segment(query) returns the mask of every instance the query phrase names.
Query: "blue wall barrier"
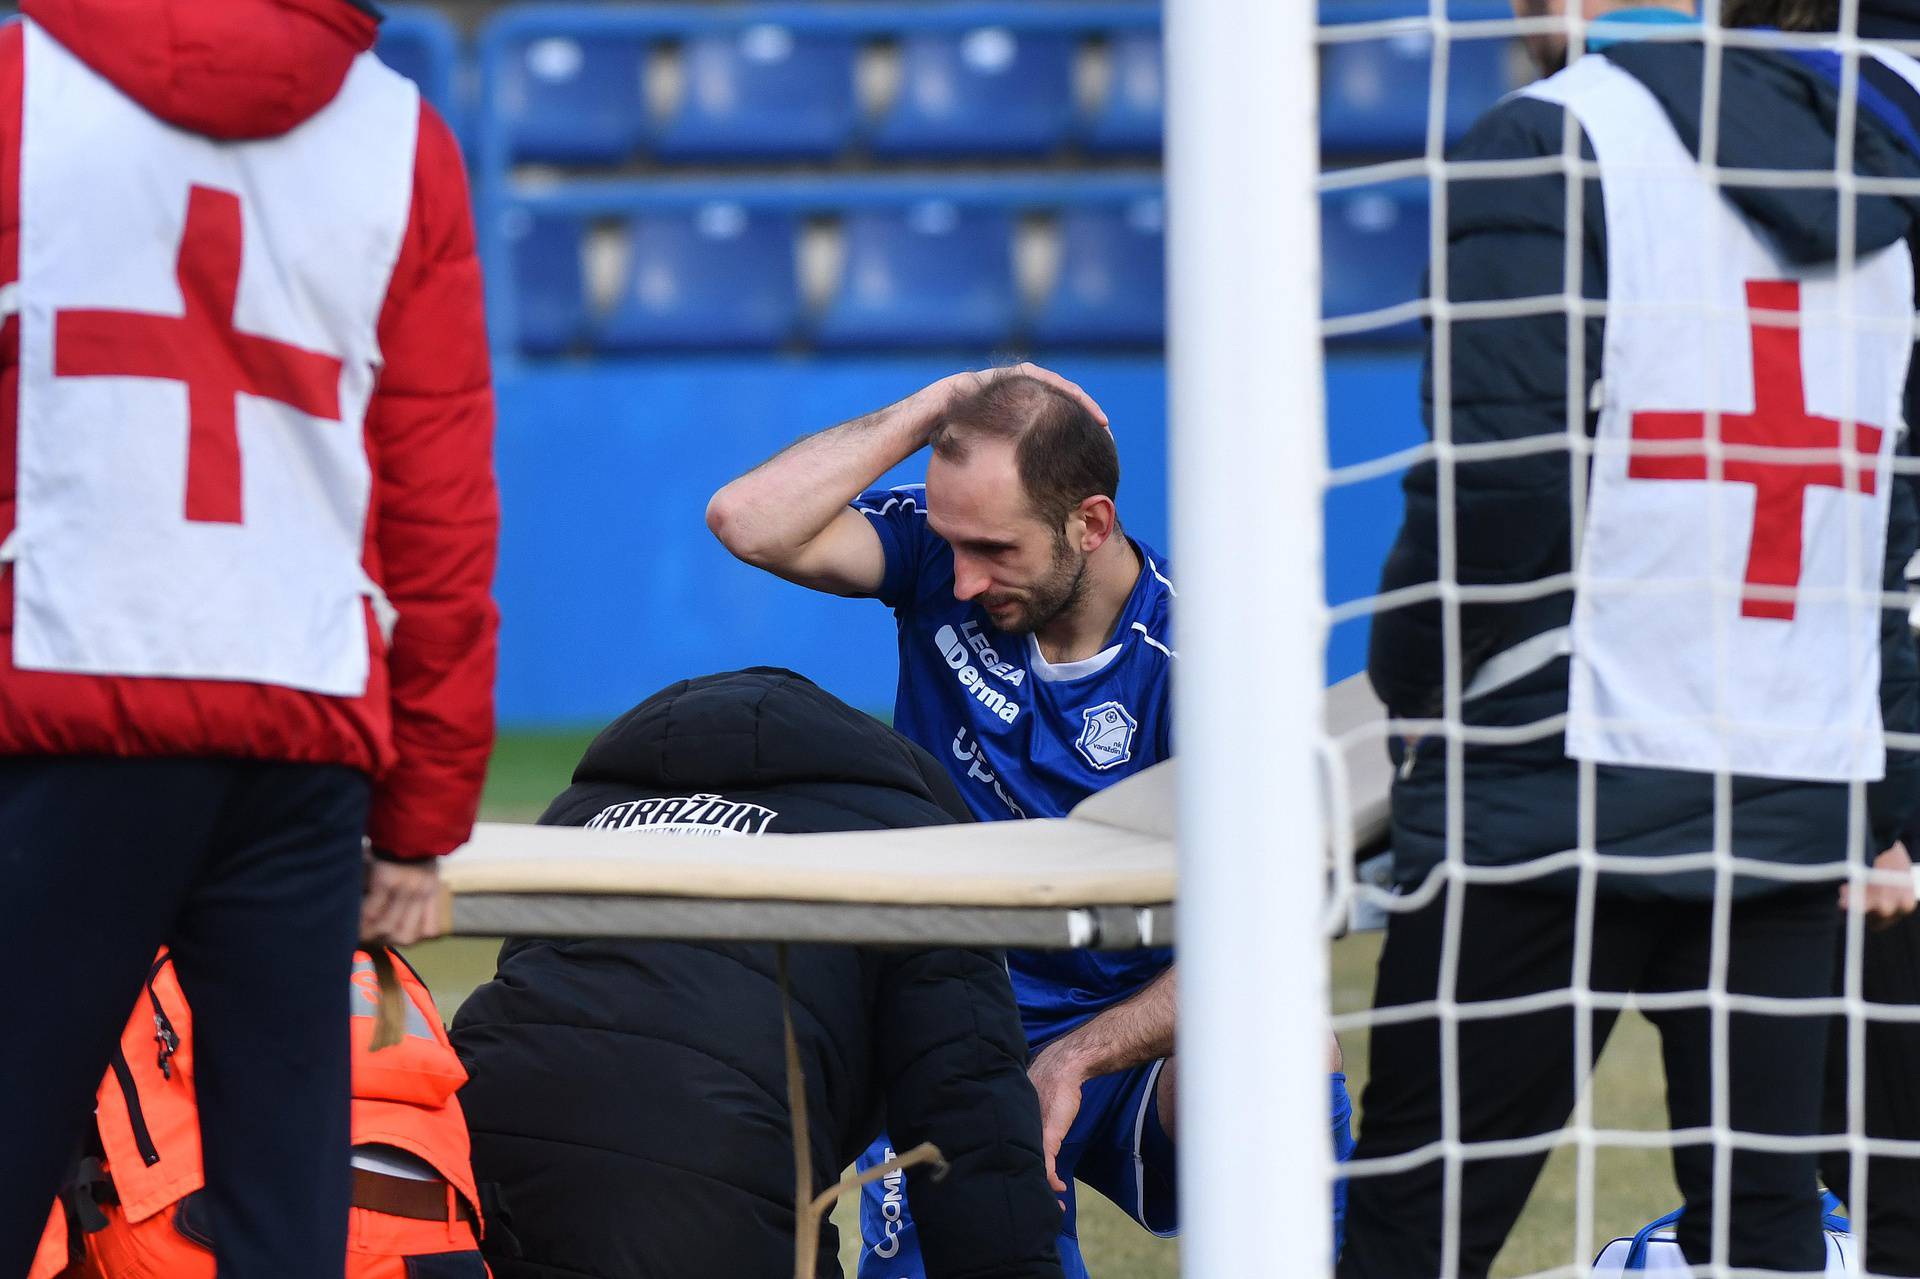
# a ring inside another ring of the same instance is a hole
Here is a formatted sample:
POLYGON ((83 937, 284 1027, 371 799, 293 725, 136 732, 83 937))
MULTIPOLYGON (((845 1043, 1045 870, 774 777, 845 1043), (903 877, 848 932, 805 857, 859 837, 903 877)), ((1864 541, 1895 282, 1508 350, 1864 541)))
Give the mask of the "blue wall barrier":
MULTIPOLYGON (((883 711, 892 704, 896 666, 892 617, 876 602, 833 599, 788 585, 732 560, 704 528, 704 504, 715 489, 799 436, 874 409, 960 367, 950 356, 832 360, 735 357, 590 365, 521 366, 502 372, 497 463, 503 498, 502 554, 496 590, 503 612, 499 708, 503 724, 516 727, 601 723, 664 684, 689 675, 751 664, 791 665, 858 707, 883 711)), ((1165 372, 1157 358, 1086 356, 1051 361, 1089 389, 1110 413, 1122 456, 1122 518, 1138 536, 1177 555, 1168 542, 1165 372)), ((1336 356, 1328 369, 1331 461, 1337 466, 1389 453, 1421 439, 1416 413, 1417 360, 1404 354, 1336 356)), ((1400 513, 1397 475, 1334 491, 1326 502, 1328 597, 1336 602, 1370 594, 1400 513)), ((1329 674, 1339 678, 1364 664, 1365 619, 1344 624, 1330 637, 1329 674)), ((1265 501, 1260 476, 1221 476, 1219 501, 1265 501)), ((917 482, 925 464, 915 458, 888 482, 917 482)), ((1281 406, 1262 430, 1291 426, 1281 406)), ((1249 546, 1249 565, 1264 552, 1249 546)))
MULTIPOLYGON (((1338 354, 1329 358, 1327 368, 1329 459, 1331 467, 1350 466, 1420 444, 1427 439, 1419 418, 1420 355, 1382 352, 1338 354)), ((1399 527, 1402 512, 1401 471, 1329 490, 1325 505, 1327 603, 1336 605, 1369 596, 1377 590, 1381 565, 1399 527)), ((1330 681, 1343 678, 1364 668, 1369 624, 1364 615, 1334 627, 1328 638, 1327 674, 1330 681)))

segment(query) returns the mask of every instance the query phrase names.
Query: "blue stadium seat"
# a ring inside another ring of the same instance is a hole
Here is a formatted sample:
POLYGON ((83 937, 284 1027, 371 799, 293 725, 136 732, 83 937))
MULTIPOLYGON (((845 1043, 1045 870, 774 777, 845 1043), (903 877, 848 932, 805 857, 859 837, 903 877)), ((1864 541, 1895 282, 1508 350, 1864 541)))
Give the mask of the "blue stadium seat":
POLYGON ((789 214, 753 211, 732 202, 715 202, 693 210, 650 213, 635 217, 629 225, 630 255, 618 302, 595 339, 596 349, 618 352, 697 348, 775 348, 791 338, 801 310, 796 267, 797 220, 789 214))
POLYGON ((591 38, 555 35, 531 39, 509 52, 502 84, 496 87, 496 101, 515 159, 567 163, 617 163, 629 157, 644 143, 648 130, 645 84, 649 44, 638 36, 596 36, 591 38))
POLYGON ((1008 339, 1018 309, 1012 255, 1014 225, 1011 215, 999 210, 964 209, 942 201, 930 201, 902 210, 865 210, 851 213, 844 223, 845 266, 838 292, 819 322, 815 340, 825 347, 992 347, 1008 339))
POLYGON ((1090 122, 1085 140, 1089 149, 1102 154, 1156 152, 1161 148, 1164 134, 1164 73, 1161 36, 1158 30, 1116 32, 1110 45, 1111 79, 1108 97, 1090 122))
POLYGON ((1165 340, 1164 207, 1160 198, 1148 198, 1120 207, 1091 207, 1066 210, 1060 221, 1062 252, 1059 281, 1035 319, 1030 334, 1037 345, 1157 345, 1165 340))
MULTIPOLYGON (((1432 14, 1433 0, 1321 0, 1318 17, 1323 25, 1361 21, 1380 21, 1397 18, 1427 18, 1432 14)), ((1445 0, 1446 17, 1455 22, 1512 20, 1513 16, 1510 0, 1445 0)))
POLYGON ((912 32, 902 38, 902 78, 899 97, 878 124, 870 140, 876 153, 885 156, 926 155, 1043 154, 1062 146, 1071 127, 1074 107, 1073 70, 1076 41, 1066 34, 1018 32, 992 25, 963 32, 912 32))
POLYGON ((583 269, 583 240, 587 225, 578 219, 530 214, 521 209, 506 214, 517 306, 517 343, 523 352, 536 355, 561 354, 573 348, 584 336, 587 314, 583 269))
MULTIPOLYGON (((1321 140, 1326 153, 1420 153, 1426 145, 1433 45, 1423 32, 1389 38, 1326 45, 1322 65, 1321 140)), ((1510 88, 1509 48, 1506 40, 1476 39, 1451 43, 1447 79, 1445 131, 1448 143, 1456 140, 1510 88)))
POLYGON ((416 84, 427 101, 457 127, 459 111, 454 100, 454 78, 459 55, 458 42, 451 24, 436 11, 410 6, 394 6, 381 25, 374 51, 381 61, 416 84))
POLYGON ((690 38, 684 49, 685 95, 678 113, 661 127, 653 152, 664 160, 829 158, 847 147, 859 120, 855 76, 857 46, 851 39, 827 34, 796 33, 780 25, 759 24, 735 33, 709 33, 690 38))
MULTIPOLYGON (((1368 312, 1420 298, 1421 283, 1428 260, 1430 199, 1425 181, 1418 179, 1327 193, 1322 198, 1323 314, 1330 318, 1368 312)), ((1422 331, 1417 319, 1347 338, 1355 342, 1401 342, 1419 339, 1422 331)))
MULTIPOLYGON (((1431 0, 1320 0, 1319 17, 1324 26, 1333 23, 1378 23, 1392 17, 1431 17, 1434 6, 1431 0)), ((1513 20, 1513 2, 1509 0, 1446 0, 1446 16, 1457 23, 1513 20)))

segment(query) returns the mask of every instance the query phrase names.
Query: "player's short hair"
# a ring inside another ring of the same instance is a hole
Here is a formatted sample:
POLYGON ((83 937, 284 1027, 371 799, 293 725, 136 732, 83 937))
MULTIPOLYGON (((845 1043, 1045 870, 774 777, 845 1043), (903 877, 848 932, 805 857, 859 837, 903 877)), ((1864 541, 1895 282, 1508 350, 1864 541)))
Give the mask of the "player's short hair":
POLYGON ((1111 434, 1079 400, 1033 377, 1019 375, 1002 378, 954 402, 930 439, 934 453, 946 461, 963 462, 979 440, 1004 440, 1013 443, 1017 470, 1035 514, 1063 538, 1066 519, 1087 497, 1116 497, 1120 479, 1118 453, 1111 434))
POLYGON ((1839 0, 1722 0, 1720 11, 1722 27, 1776 27, 1784 31, 1835 31, 1839 24, 1839 0))

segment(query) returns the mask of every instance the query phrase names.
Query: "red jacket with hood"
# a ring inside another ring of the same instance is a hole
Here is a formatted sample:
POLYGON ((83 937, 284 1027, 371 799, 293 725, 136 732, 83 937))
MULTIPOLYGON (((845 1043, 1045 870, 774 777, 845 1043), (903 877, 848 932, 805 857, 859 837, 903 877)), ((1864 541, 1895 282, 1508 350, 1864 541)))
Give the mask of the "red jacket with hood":
MULTIPOLYGON (((363 696, 335 697, 264 684, 51 673, 17 669, 12 657, 13 575, 0 576, 0 754, 225 757, 346 765, 377 778, 370 832, 377 849, 412 859, 448 853, 469 835, 492 738, 492 694, 497 614, 490 597, 499 516, 490 455, 494 417, 481 288, 466 180, 457 144, 436 111, 422 101, 408 222, 377 326, 383 363, 365 421, 365 445, 373 478, 363 563, 400 615, 389 645, 369 615, 370 672, 363 696)), ((222 140, 273 138, 297 126, 334 99, 353 60, 376 38, 376 18, 345 0, 24 0, 24 15, 147 111, 171 125, 222 140)), ((23 42, 19 23, 0 28, 0 287, 19 279, 23 42)), ((0 324, 0 537, 15 524, 19 335, 17 316, 0 324)))

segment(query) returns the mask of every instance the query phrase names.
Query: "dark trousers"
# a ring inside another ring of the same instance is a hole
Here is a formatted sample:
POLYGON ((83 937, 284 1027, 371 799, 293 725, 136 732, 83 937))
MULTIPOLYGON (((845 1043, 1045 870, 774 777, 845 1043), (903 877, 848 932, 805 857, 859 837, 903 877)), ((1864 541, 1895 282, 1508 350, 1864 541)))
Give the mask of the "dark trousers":
MULTIPOLYGON (((1458 1023, 1459 1138, 1468 1143, 1523 1138, 1562 1128, 1575 1102, 1575 1080, 1591 1063, 1575 1063, 1575 1011, 1563 1007, 1458 1023)), ((1573 970, 1576 902, 1567 894, 1476 885, 1466 892, 1455 998, 1463 1004, 1568 988, 1573 970)), ((1734 1013, 1728 1025, 1729 1124, 1745 1132, 1807 1136, 1817 1130, 1828 1018, 1734 1013)), ((1405 1172, 1351 1177, 1342 1279, 1431 1279, 1442 1273, 1444 1170, 1439 1156, 1405 1172)), ((1829 994, 1837 913, 1834 887, 1822 885, 1742 903, 1734 908, 1727 988, 1737 993, 1813 998, 1829 994)), ((1595 990, 1657 992, 1705 989, 1711 933, 1709 905, 1602 899, 1592 921, 1591 986, 1595 990)), ((1818 1273, 1825 1267, 1813 1154, 1739 1152, 1731 1158, 1729 1264, 1818 1273)), ((1442 1139, 1441 1033, 1436 1019, 1375 1026, 1355 1160, 1397 1155, 1442 1139)), ((1458 1275, 1485 1276, 1546 1161, 1543 1153, 1461 1163, 1458 1275)), ((1661 1034, 1672 1127, 1708 1126, 1712 1119, 1712 1018, 1704 1008, 1648 1011, 1661 1034)), ((1445 896, 1424 909, 1392 918, 1378 971, 1375 1006, 1385 1008, 1433 999, 1441 963, 1445 896)), ((1710 1261, 1715 1212, 1713 1146, 1704 1139, 1674 1148, 1674 1171, 1687 1208, 1678 1230, 1681 1247, 1696 1264, 1710 1261)), ((1617 1017, 1613 1012, 1594 1010, 1592 1048, 1597 1057, 1617 1017)))
MULTIPOLYGON (((1868 1270, 1876 1274, 1920 1277, 1920 1159, 1877 1156, 1868 1159, 1864 1206, 1851 1194, 1855 1165, 1847 1151, 1825 1153, 1820 1161, 1821 1175, 1858 1221, 1864 1210, 1868 1270)), ((1868 1021, 1865 1028, 1864 1083, 1865 1134, 1869 1137, 1920 1141, 1920 1024, 1868 1021)), ((1885 931, 1866 933, 1861 954, 1863 996, 1871 1004, 1920 1005, 1920 915, 1885 931)), ((1823 1121, 1825 1131, 1842 1134, 1848 1130, 1848 1027, 1845 1018, 1835 1019, 1830 1035, 1823 1121)), ((1845 960, 1844 930, 1837 954, 1845 960)), ((1844 990, 1836 964, 1836 992, 1844 990)))
POLYGON ((13 759, 0 761, 0 930, 14 959, 4 1003, 7 1038, 0 1050, 0 1128, 8 1147, 0 1162, 0 1277, 25 1274, 66 1163, 82 1142, 97 1090, 157 949, 166 942, 194 1016, 194 1052, 206 1178, 221 1279, 338 1279, 344 1270, 349 1201, 349 983, 362 884, 361 844, 370 796, 366 777, 345 768, 232 761, 13 759))

